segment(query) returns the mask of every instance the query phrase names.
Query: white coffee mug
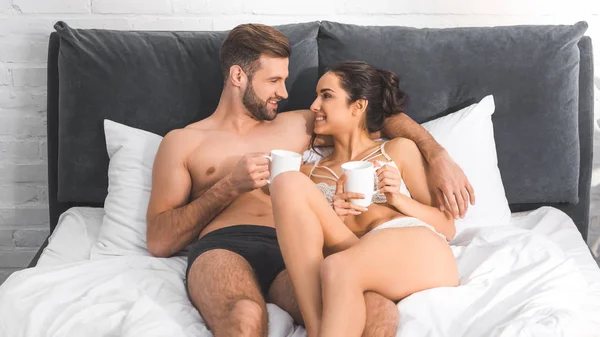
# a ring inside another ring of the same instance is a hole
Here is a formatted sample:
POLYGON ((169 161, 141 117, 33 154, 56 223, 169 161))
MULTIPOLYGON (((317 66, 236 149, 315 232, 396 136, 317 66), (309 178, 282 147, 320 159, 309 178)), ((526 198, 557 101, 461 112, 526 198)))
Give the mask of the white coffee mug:
POLYGON ((363 207, 368 207, 372 202, 373 195, 376 191, 374 190, 375 186, 375 169, 372 162, 364 161, 352 161, 342 164, 342 174, 347 174, 347 178, 344 184, 344 192, 359 193, 364 195, 364 199, 351 199, 350 202, 363 207))
POLYGON ((302 163, 302 155, 295 152, 284 150, 272 150, 269 156, 263 156, 270 160, 270 177, 268 183, 270 184, 277 175, 284 172, 289 171, 299 171, 302 163))

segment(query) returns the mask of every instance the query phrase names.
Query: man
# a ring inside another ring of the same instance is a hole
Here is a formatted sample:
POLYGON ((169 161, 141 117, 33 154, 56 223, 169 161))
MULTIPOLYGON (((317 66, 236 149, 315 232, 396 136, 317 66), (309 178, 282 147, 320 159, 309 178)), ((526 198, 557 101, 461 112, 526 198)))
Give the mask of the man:
MULTIPOLYGON (((314 115, 309 111, 294 111, 276 115, 277 103, 288 96, 284 82, 288 75, 289 42, 284 35, 271 27, 260 25, 240 25, 231 31, 222 45, 221 60, 225 83, 218 107, 210 117, 181 129, 169 132, 162 141, 154 163, 152 189, 147 216, 147 241, 149 250, 154 256, 169 257, 191 244, 188 262, 187 285, 191 300, 215 336, 266 336, 268 326, 265 300, 276 304, 291 314, 298 323, 302 321, 277 243, 271 204, 267 183, 269 162, 263 157, 273 149, 283 149, 301 153, 307 149, 312 133, 314 115)), ((444 192, 450 203, 445 207, 454 210, 455 215, 464 213, 473 194, 463 173, 428 133, 404 114, 390 118, 384 131, 387 136, 412 138, 418 145, 431 166, 437 188, 444 192)), ((368 293, 364 296, 368 308, 365 336, 394 336, 397 324, 397 309, 393 303, 377 294, 368 293)))

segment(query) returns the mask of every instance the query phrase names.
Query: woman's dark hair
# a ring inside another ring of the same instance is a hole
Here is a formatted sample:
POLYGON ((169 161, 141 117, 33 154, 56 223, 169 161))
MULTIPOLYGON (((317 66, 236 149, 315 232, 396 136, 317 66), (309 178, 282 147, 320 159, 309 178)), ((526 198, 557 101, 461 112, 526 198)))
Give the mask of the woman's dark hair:
MULTIPOLYGON (((393 72, 375 68, 367 63, 359 61, 346 61, 337 64, 328 69, 328 71, 337 75, 340 81, 342 88, 347 92, 349 97, 348 102, 350 104, 360 99, 365 99, 368 103, 365 113, 366 129, 370 132, 380 131, 383 127, 387 117, 404 112, 407 96, 399 87, 399 77, 393 72)), ((314 150, 314 141, 317 135, 313 135, 311 146, 314 150)))

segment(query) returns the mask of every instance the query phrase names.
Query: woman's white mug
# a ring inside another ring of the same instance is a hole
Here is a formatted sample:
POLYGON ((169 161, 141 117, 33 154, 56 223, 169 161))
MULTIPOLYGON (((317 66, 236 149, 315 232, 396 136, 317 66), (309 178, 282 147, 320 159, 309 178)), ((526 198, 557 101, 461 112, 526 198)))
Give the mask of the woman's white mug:
POLYGON ((344 184, 344 192, 359 193, 364 195, 364 199, 351 199, 350 202, 363 207, 368 207, 372 202, 372 198, 375 191, 374 189, 375 185, 375 169, 373 163, 366 161, 352 161, 342 164, 342 174, 347 174, 347 178, 344 184))
POLYGON ((263 156, 270 160, 270 177, 268 183, 270 184, 277 175, 284 172, 289 171, 299 171, 302 163, 302 155, 295 152, 284 150, 273 150, 270 152, 270 156, 263 156))

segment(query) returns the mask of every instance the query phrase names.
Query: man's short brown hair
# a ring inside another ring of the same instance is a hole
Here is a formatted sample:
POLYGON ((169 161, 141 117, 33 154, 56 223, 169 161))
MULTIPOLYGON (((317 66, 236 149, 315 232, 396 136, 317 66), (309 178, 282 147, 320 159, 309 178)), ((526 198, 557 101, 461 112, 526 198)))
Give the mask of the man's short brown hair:
POLYGON ((291 47, 289 41, 286 36, 274 28, 266 25, 258 24, 242 24, 231 30, 221 46, 220 55, 220 60, 224 78, 228 79, 230 67, 234 65, 239 65, 250 78, 258 68, 258 60, 261 54, 272 57, 285 58, 289 58, 291 54, 291 47))

